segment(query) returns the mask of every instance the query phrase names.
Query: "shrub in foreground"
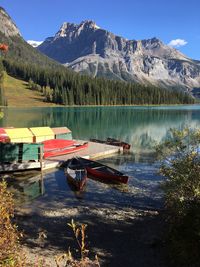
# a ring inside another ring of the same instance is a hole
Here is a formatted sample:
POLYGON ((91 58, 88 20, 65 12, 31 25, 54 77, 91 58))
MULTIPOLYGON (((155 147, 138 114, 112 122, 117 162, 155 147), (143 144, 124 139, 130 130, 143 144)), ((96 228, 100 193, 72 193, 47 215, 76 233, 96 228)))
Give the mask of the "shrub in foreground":
MULTIPOLYGON (((17 229, 17 226, 12 223, 12 220, 14 216, 14 200, 12 194, 7 190, 7 186, 5 181, 0 182, 0 267, 51 267, 45 263, 44 259, 40 258, 34 263, 28 263, 25 256, 20 249, 19 244, 19 240, 20 234, 17 229)), ((100 267, 97 257, 92 261, 88 256, 89 251, 86 247, 86 240, 85 242, 86 233, 85 233, 87 225, 83 224, 79 225, 72 220, 70 224, 67 224, 72 228, 75 238, 76 242, 78 246, 78 250, 80 253, 80 259, 76 261, 69 248, 68 252, 56 257, 55 259, 57 267, 100 267)))
POLYGON ((199 131, 194 131, 190 142, 186 147, 184 133, 172 143, 167 143, 173 153, 173 156, 168 158, 164 163, 160 170, 161 174, 167 178, 163 186, 165 197, 165 208, 166 216, 169 228, 168 227, 167 242, 171 259, 175 264, 177 266, 200 266, 200 257, 199 253, 200 249, 200 154, 197 149, 199 144, 199 131))
POLYGON ((97 256, 96 256, 94 260, 91 260, 88 256, 89 251, 86 247, 86 240, 85 242, 86 234, 86 229, 87 225, 83 224, 79 225, 75 223, 73 219, 72 218, 71 223, 68 223, 68 226, 72 229, 78 248, 78 250, 80 254, 80 260, 76 260, 73 256, 69 247, 68 252, 56 257, 56 261, 57 267, 100 267, 100 265, 97 256))
POLYGON ((19 255, 19 234, 17 230, 17 227, 12 223, 12 219, 14 215, 14 203, 12 195, 7 189, 6 183, 4 181, 0 183, 0 266, 8 266, 21 267, 25 266, 25 264, 21 257, 19 255))

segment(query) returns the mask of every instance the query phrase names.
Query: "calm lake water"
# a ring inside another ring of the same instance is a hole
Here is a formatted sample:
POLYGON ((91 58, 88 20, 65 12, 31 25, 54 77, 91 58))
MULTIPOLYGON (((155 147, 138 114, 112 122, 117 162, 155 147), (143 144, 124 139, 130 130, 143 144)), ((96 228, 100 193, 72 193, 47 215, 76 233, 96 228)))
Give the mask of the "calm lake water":
POLYGON ((132 147, 130 153, 123 155, 118 155, 102 160, 101 161, 120 170, 129 175, 129 182, 127 186, 120 187, 102 184, 95 181, 89 180, 87 186, 86 191, 81 195, 74 194, 71 190, 66 181, 63 170, 59 170, 46 174, 44 181, 45 194, 37 198, 40 194, 41 188, 37 178, 29 178, 22 182, 16 182, 17 194, 23 201, 33 199, 47 203, 50 207, 54 199, 63 203, 63 199, 70 205, 89 205, 101 203, 101 206, 113 202, 120 206, 132 205, 133 207, 158 208, 161 204, 162 193, 159 189, 159 185, 163 178, 157 174, 158 168, 158 164, 154 159, 152 152, 155 145, 166 138, 169 133, 170 128, 176 128, 180 129, 185 126, 196 127, 200 127, 200 105, 193 105, 189 106, 168 106, 152 107, 90 107, 68 108, 61 107, 57 108, 32 108, 28 109, 18 108, 3 108, 4 116, 0 121, 0 126, 28 127, 41 126, 48 126, 53 127, 66 126, 72 130, 73 136, 75 138, 88 140, 90 138, 106 139, 108 137, 112 137, 123 140, 131 144, 132 147))

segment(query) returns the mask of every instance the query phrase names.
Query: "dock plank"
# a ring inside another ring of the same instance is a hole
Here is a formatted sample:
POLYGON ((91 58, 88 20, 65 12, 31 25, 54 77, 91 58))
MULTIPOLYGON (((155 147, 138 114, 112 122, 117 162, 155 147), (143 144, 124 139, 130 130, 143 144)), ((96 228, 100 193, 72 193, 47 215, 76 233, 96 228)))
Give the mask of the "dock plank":
MULTIPOLYGON (((88 148, 77 152, 64 155, 50 158, 45 160, 44 163, 44 170, 47 169, 59 167, 63 162, 73 157, 78 156, 90 159, 103 158, 107 157, 114 154, 119 153, 123 151, 123 148, 110 145, 97 143, 93 142, 88 142, 88 148)), ((85 141, 79 140, 76 141, 79 143, 83 142, 85 141)))
MULTIPOLYGON (((77 152, 64 155, 55 157, 48 158, 43 161, 43 170, 46 170, 58 167, 65 161, 75 156, 78 156, 90 159, 103 158, 110 156, 114 154, 119 153, 123 151, 123 148, 115 146, 104 144, 97 143, 93 142, 88 142, 88 148, 85 149, 77 152)), ((40 162, 32 162, 18 163, 13 163, 8 164, 0 163, 0 172, 6 172, 33 169, 39 169, 40 167, 40 162)), ((82 143, 86 141, 81 140, 77 140, 76 139, 77 143, 82 143)))

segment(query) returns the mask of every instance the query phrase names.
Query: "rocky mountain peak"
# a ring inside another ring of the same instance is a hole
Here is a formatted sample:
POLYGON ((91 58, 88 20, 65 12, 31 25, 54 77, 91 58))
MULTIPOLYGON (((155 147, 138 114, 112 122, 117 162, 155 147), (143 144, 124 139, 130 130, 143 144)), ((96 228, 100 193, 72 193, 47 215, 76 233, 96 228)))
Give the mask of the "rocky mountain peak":
POLYGON ((84 20, 86 21, 82 21, 80 24, 80 28, 82 26, 85 28, 100 29, 99 25, 98 27, 95 21, 91 20, 84 20))
POLYGON ((64 22, 61 26, 58 32, 56 33, 55 37, 57 38, 62 37, 66 37, 67 35, 67 31, 73 31, 76 26, 76 24, 64 22))
POLYGON ((141 41, 143 46, 144 47, 146 48, 144 49, 157 49, 161 47, 165 46, 165 45, 162 41, 155 37, 149 39, 145 39, 141 41))
POLYGON ((11 36, 21 36, 21 35, 19 30, 15 24, 12 20, 10 16, 7 13, 4 8, 0 7, 0 30, 4 35, 8 37, 11 36))
POLYGON ((70 39, 73 35, 75 36, 79 35, 81 32, 90 29, 95 31, 101 27, 98 27, 94 21, 90 20, 86 20, 84 21, 83 21, 79 24, 72 23, 66 22, 63 23, 60 28, 58 32, 56 33, 55 38, 56 39, 62 37, 70 37, 70 39))
POLYGON ((162 41, 156 37, 154 37, 150 39, 147 39, 153 43, 161 43, 162 45, 162 41))
POLYGON ((44 41, 38 48, 41 52, 80 73, 89 74, 94 77, 101 76, 113 79, 132 81, 145 84, 153 84, 157 86, 191 88, 196 87, 200 87, 200 63, 192 60, 174 48, 164 44, 161 40, 156 37, 142 40, 128 40, 103 29, 99 29, 95 22, 91 20, 84 20, 80 24, 66 23, 63 24, 58 32, 54 37, 44 41))

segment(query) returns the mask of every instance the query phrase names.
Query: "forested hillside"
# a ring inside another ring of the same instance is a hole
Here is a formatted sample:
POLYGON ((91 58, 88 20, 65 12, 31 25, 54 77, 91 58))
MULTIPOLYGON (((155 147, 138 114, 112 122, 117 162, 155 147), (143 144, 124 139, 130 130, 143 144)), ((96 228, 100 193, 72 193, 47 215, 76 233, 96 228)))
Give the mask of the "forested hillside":
POLYGON ((28 44, 22 37, 18 28, 3 8, 0 8, 1 27, 0 28, 0 43, 5 43, 9 48, 7 53, 2 53, 1 58, 5 70, 12 76, 30 83, 32 89, 43 91, 45 101, 66 105, 114 105, 167 104, 194 103, 194 99, 189 95, 183 92, 177 91, 174 89, 169 90, 155 87, 150 85, 142 85, 117 81, 111 81, 104 78, 92 78, 88 76, 80 75, 70 70, 39 52, 28 44))
POLYGON ((87 76, 83 76, 67 71, 64 67, 59 67, 55 69, 50 67, 41 67, 27 63, 14 61, 7 58, 3 60, 4 67, 9 74, 27 81, 32 81, 37 88, 37 85, 44 88, 50 87, 52 90, 46 90, 46 96, 45 94, 46 101, 66 105, 130 105, 134 104, 138 105, 142 104, 170 104, 193 103, 194 99, 187 94, 176 90, 170 90, 158 88, 151 86, 145 86, 137 84, 106 80, 106 79, 95 78, 93 79, 87 76))
POLYGON ((36 90, 32 87, 33 83, 31 82, 26 82, 23 80, 15 78, 9 75, 7 75, 4 71, 4 79, 3 83, 4 91, 4 97, 6 101, 8 107, 44 107, 57 106, 56 104, 47 102, 45 100, 45 96, 42 90, 43 89, 39 87, 40 90, 36 90))
POLYGON ((38 85, 43 88, 51 87, 51 90, 43 90, 45 95, 44 98, 47 102, 51 102, 66 105, 106 105, 157 104, 170 104, 191 103, 195 102, 190 96, 185 93, 179 92, 175 90, 168 90, 151 86, 147 86, 136 84, 117 81, 112 81, 102 78, 93 78, 77 74, 50 59, 33 48, 28 44, 19 36, 7 37, 0 33, 1 42, 5 43, 9 45, 9 51, 1 56, 5 70, 12 76, 22 79, 26 81, 32 80, 34 84, 38 85))
POLYGON ((36 50, 32 47, 19 36, 9 36, 11 37, 5 36, 0 30, 0 43, 4 43, 8 45, 9 47, 8 53, 4 55, 5 60, 6 59, 12 59, 18 62, 28 62, 32 64, 43 66, 51 66, 51 68, 59 66, 59 64, 49 58, 36 50))

